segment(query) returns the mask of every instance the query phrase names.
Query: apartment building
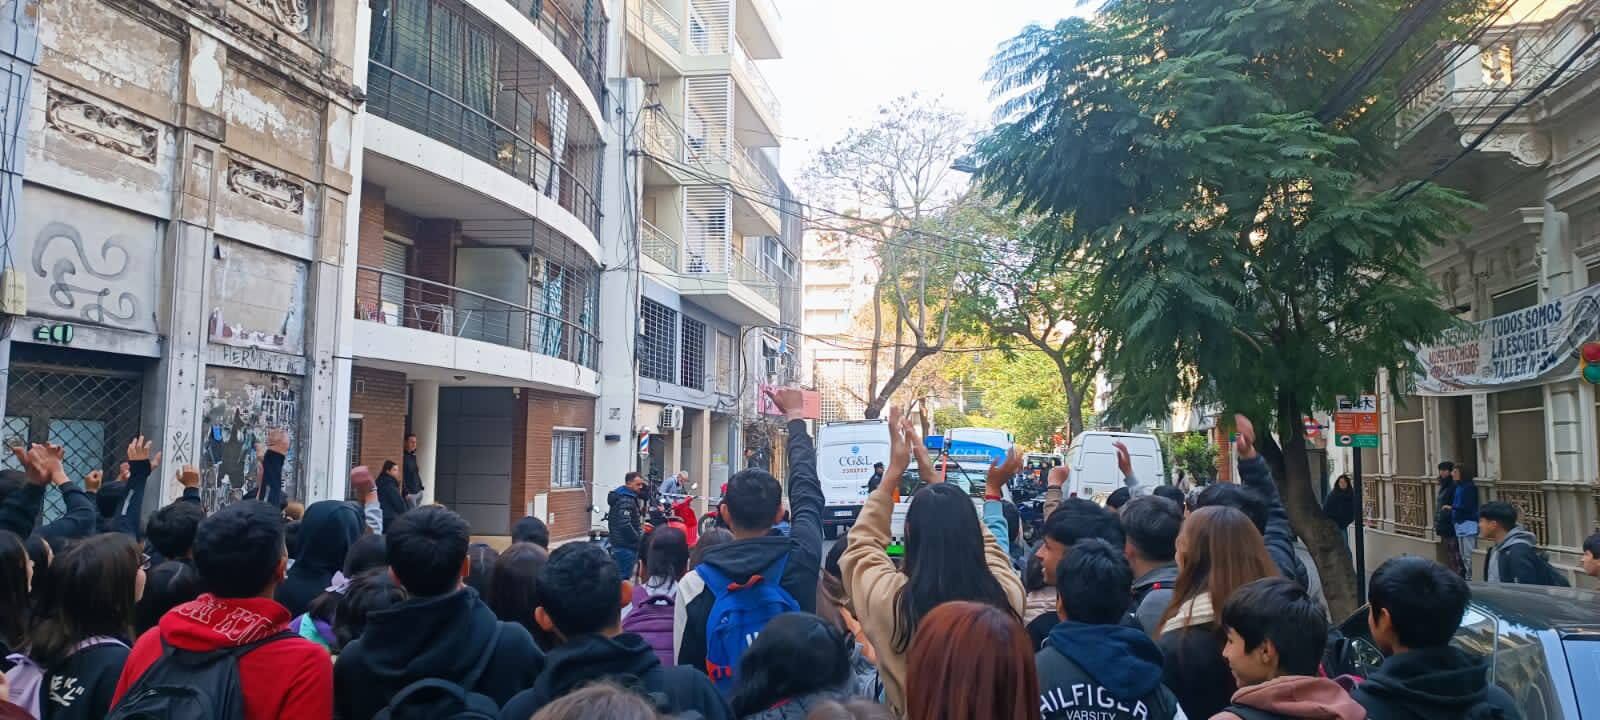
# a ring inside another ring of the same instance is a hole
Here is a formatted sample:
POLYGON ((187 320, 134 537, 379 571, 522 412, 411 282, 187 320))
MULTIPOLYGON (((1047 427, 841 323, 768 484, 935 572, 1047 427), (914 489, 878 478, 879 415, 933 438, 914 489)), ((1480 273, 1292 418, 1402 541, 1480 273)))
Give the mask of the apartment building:
MULTIPOLYGON (((351 63, 362 35, 354 6, 347 2, 53 0, 11 3, 7 19, 9 90, 5 107, 3 218, 6 323, 0 340, 5 442, 53 442, 65 446, 68 473, 78 479, 97 469, 113 476, 131 438, 143 433, 162 450, 167 468, 193 463, 202 470, 204 502, 214 508, 258 483, 257 465, 269 428, 286 428, 292 436, 284 487, 291 500, 342 494, 342 428, 333 423, 339 396, 336 310, 350 264, 342 244, 356 182, 353 126, 363 95, 351 63)), ((147 508, 175 496, 178 488, 171 481, 154 483, 147 508)), ((61 511, 57 497, 46 499, 46 520, 61 511)))
MULTIPOLYGON (((638 247, 637 402, 634 412, 639 469, 655 479, 686 470, 699 495, 715 494, 731 473, 751 463, 771 463, 773 436, 757 401, 762 383, 790 378, 797 350, 800 208, 777 174, 777 153, 781 143, 780 106, 758 63, 781 58, 777 11, 769 0, 642 0, 629 3, 622 69, 639 93, 628 101, 629 141, 635 163, 626 164, 626 182, 637 194, 637 202, 624 210, 635 224, 638 247)), ((614 485, 631 465, 619 461, 604 464, 602 485, 614 485)))
POLYGON ((556 539, 582 536, 589 528, 589 486, 597 442, 601 312, 625 312, 626 304, 601 300, 602 165, 607 130, 606 54, 610 21, 600 0, 373 0, 364 64, 367 101, 363 118, 360 213, 351 242, 353 301, 343 306, 351 325, 346 462, 378 467, 401 459, 408 433, 416 435, 419 472, 428 481, 423 500, 441 502, 462 514, 480 535, 506 535, 515 519, 529 514, 545 519, 556 539))
POLYGON ((1521 508, 1522 520, 1560 568, 1574 567, 1583 540, 1600 520, 1600 393, 1577 377, 1577 344, 1600 337, 1593 305, 1600 290, 1600 49, 1576 56, 1577 47, 1594 32, 1600 0, 1549 3, 1519 0, 1473 46, 1445 48, 1413 75, 1404 105, 1393 121, 1405 163, 1396 171, 1400 178, 1420 178, 1485 132, 1483 144, 1450 166, 1437 181, 1468 193, 1483 208, 1471 217, 1472 230, 1439 248, 1427 265, 1449 308, 1464 320, 1479 323, 1480 332, 1460 333, 1418 353, 1425 372, 1413 394, 1396 396, 1384 388, 1382 448, 1362 451, 1371 560, 1403 553, 1430 554, 1434 550, 1435 465, 1448 459, 1476 474, 1484 500, 1504 500, 1521 508), (1493 128, 1494 119, 1574 55, 1574 62, 1550 89, 1493 128))
POLYGON ((815 387, 820 394, 821 420, 828 422, 862 419, 870 396, 869 385, 870 331, 860 330, 860 322, 870 310, 878 275, 875 261, 865 246, 838 233, 818 231, 808 236, 804 256, 804 331, 809 340, 804 353, 805 382, 815 387))

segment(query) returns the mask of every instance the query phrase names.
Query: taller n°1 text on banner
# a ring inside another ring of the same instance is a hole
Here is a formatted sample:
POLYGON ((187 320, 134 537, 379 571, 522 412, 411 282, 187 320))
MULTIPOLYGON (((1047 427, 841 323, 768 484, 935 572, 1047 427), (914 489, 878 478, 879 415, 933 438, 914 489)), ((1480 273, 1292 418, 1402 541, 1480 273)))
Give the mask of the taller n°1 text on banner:
POLYGON ((1578 364, 1577 351, 1581 344, 1595 339, 1600 329, 1600 283, 1560 298, 1485 320, 1461 330, 1448 331, 1438 342, 1416 350, 1422 373, 1416 376, 1417 395, 1448 396, 1509 389, 1574 377, 1578 364))

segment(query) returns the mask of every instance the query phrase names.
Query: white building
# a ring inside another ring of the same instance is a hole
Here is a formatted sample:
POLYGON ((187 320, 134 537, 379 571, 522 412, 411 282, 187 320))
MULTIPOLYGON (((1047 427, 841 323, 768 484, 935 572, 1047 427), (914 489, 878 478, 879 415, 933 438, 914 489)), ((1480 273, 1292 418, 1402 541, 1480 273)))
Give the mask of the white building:
MULTIPOLYGON (((1472 230, 1441 247, 1426 266, 1455 314, 1469 322, 1496 319, 1502 328, 1538 318, 1547 331, 1531 342, 1554 362, 1547 370, 1520 368, 1515 343, 1494 347, 1467 342, 1444 343, 1430 365, 1432 394, 1396 398, 1384 390, 1382 448, 1365 454, 1369 563, 1402 553, 1431 554, 1434 548, 1435 466, 1444 459, 1463 464, 1476 474, 1484 501, 1503 499, 1519 507, 1525 524, 1560 568, 1574 566, 1582 542, 1600 520, 1600 425, 1595 388, 1575 378, 1577 342, 1598 339, 1592 317, 1573 312, 1563 325, 1548 313, 1557 306, 1570 313, 1579 304, 1560 301, 1600 282, 1600 49, 1589 50, 1548 90, 1491 131, 1493 119, 1541 82, 1594 32, 1600 0, 1546 3, 1520 0, 1473 47, 1444 49, 1412 79, 1413 90, 1395 121, 1404 161, 1398 177, 1421 178, 1480 134, 1490 132, 1482 146, 1448 168, 1438 181, 1466 192, 1484 208, 1471 218, 1472 230)), ((1482 544, 1475 574, 1482 576, 1482 544)))
POLYGON ((808 340, 805 351, 805 382, 815 387, 821 395, 821 419, 825 422, 861 419, 869 398, 869 343, 856 328, 858 319, 870 311, 878 270, 869 248, 838 233, 816 231, 809 235, 805 245, 804 306, 803 330, 808 340))

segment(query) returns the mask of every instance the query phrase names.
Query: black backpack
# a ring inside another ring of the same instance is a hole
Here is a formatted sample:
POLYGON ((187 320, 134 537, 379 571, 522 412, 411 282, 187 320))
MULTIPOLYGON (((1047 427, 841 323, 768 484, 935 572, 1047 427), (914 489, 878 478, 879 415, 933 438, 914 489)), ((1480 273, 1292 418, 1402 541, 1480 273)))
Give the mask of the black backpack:
POLYGON ((230 720, 244 717, 244 706, 237 660, 248 652, 269 643, 298 636, 287 630, 264 639, 235 647, 206 652, 186 651, 172 647, 162 640, 163 655, 150 665, 107 716, 107 720, 230 720))
POLYGON ((374 716, 374 720, 497 720, 500 708, 490 697, 473 691, 496 650, 503 626, 497 622, 495 630, 480 657, 459 683, 437 678, 426 678, 410 683, 393 696, 387 706, 374 716))

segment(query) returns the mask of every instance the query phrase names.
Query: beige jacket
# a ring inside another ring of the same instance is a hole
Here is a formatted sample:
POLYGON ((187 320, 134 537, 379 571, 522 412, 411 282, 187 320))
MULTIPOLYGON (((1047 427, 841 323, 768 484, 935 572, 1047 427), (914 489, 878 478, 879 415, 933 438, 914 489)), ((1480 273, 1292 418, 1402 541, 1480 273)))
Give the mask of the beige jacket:
MULTIPOLYGON (((872 492, 848 536, 848 545, 840 560, 845 587, 865 632, 877 653, 879 672, 890 708, 897 717, 903 717, 906 709, 907 659, 905 652, 896 652, 893 640, 897 612, 897 598, 908 580, 885 552, 891 539, 890 526, 895 497, 886 492, 872 492)), ((1004 590, 1013 611, 1020 618, 1024 611, 1025 591, 1009 557, 981 521, 986 561, 990 571, 1004 590)))

